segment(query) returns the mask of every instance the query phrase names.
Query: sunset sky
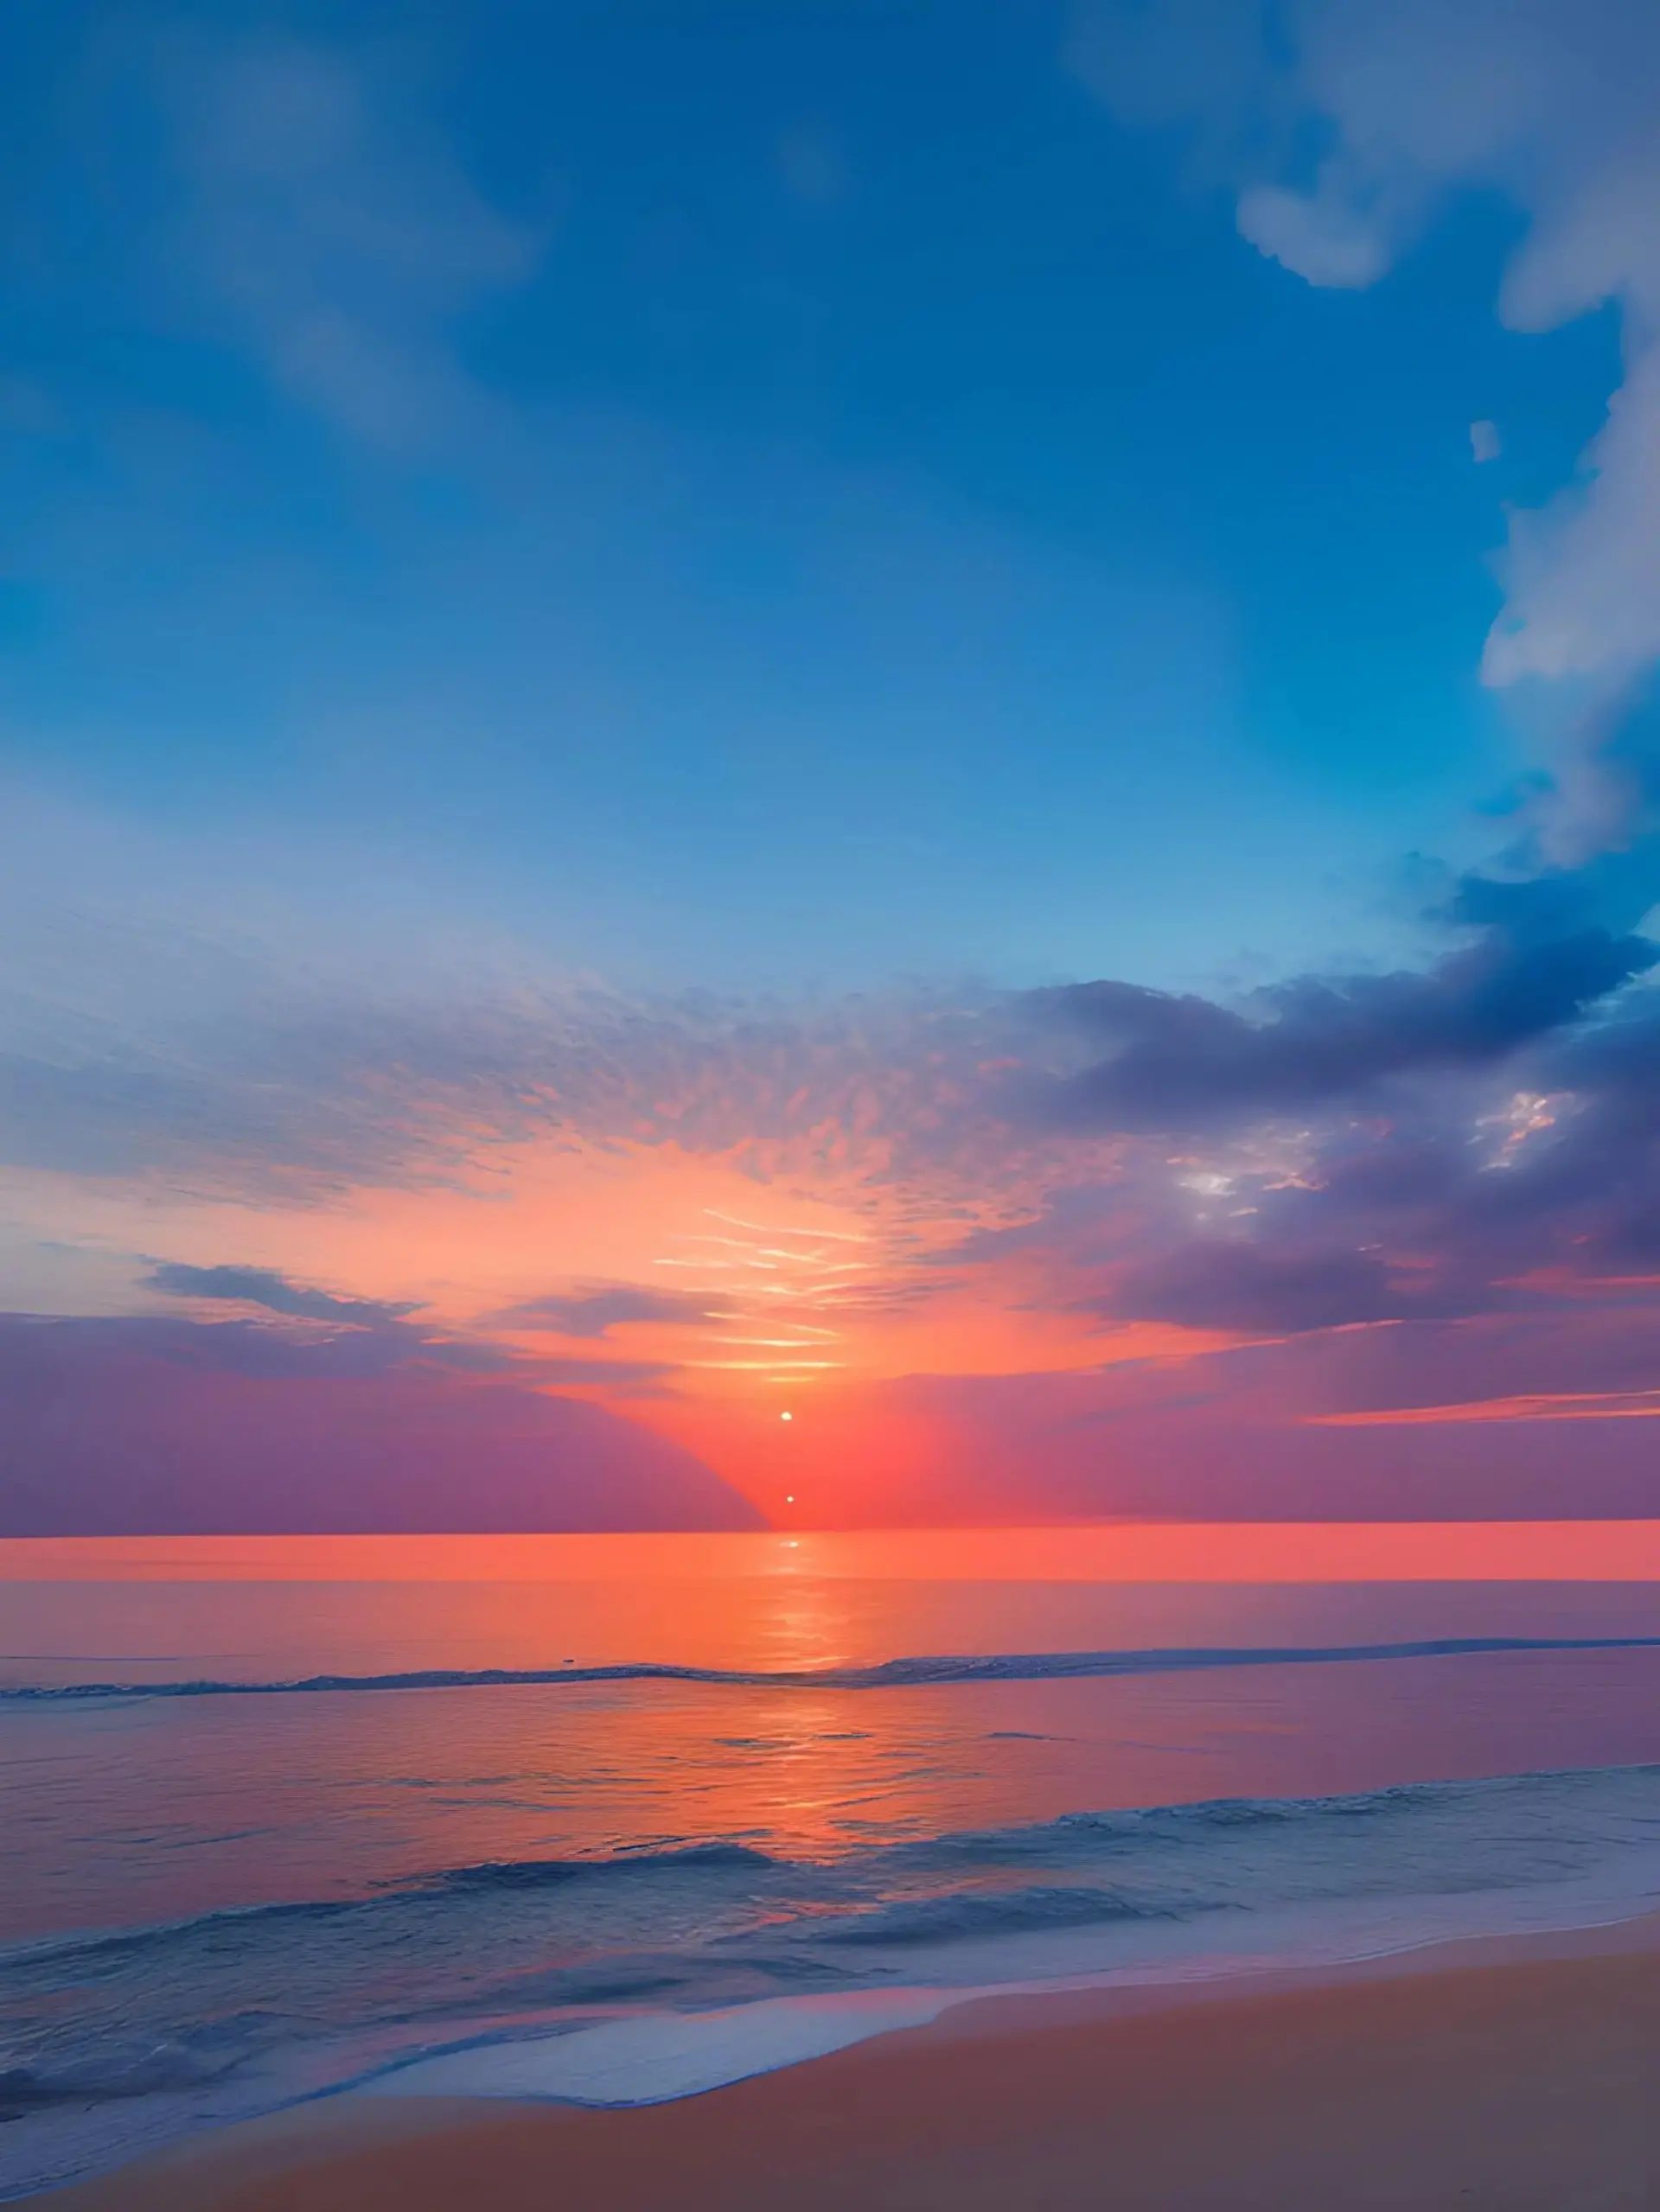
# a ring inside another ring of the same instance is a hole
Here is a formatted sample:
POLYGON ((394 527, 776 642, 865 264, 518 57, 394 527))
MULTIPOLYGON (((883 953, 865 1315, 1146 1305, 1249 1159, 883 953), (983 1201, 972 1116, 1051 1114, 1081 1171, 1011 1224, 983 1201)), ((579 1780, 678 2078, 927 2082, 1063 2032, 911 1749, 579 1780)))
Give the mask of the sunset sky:
POLYGON ((4 106, 0 476, 11 529, 0 591, 0 1533, 998 1524, 1127 1515, 1248 1520, 1627 1517, 1652 1511, 1660 1401, 1660 14, 1644 0, 1086 0, 1080 5, 833 0, 170 5, 67 0, 18 22, 4 106))

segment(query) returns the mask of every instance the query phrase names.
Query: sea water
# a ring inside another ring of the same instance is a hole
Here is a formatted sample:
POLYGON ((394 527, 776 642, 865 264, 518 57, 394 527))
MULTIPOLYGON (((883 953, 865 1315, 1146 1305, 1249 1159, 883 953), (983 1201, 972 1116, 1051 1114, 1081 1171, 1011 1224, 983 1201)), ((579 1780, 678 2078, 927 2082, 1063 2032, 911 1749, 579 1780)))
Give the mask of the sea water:
POLYGON ((693 2092, 915 2020, 980 1989, 1220 1974, 1256 1965, 1355 1958, 1459 1935, 1578 1926, 1636 1915, 1660 1898, 1660 1597, 1651 1583, 1132 1583, 1080 1571, 1076 1546, 1022 1546, 1002 1533, 935 1546, 950 1570, 930 1575, 916 1539, 768 1537, 192 1543, 0 1547, 0 2192, 15 2195, 114 2164, 187 2131, 351 2087, 628 2103, 693 2092))

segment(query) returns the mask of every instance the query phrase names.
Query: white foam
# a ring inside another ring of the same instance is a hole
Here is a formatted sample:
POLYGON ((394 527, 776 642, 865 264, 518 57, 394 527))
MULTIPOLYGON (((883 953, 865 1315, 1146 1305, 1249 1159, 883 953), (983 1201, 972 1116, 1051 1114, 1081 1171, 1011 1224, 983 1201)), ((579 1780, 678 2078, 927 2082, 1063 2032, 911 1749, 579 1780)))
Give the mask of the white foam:
POLYGON ((1179 1949, 1152 1948, 1151 1928, 1136 1931, 1150 1947, 1139 1959, 1092 1961, 1075 1935, 956 1946, 959 1982, 765 1999, 705 2011, 631 2013, 552 2035, 495 2039, 376 2072, 356 2086, 374 2095, 492 2097, 620 2107, 670 2102, 819 2057, 899 2029, 929 2024, 955 2006, 980 1998, 1223 1981, 1267 1973, 1346 1967, 1461 1940, 1563 1932, 1622 1923, 1660 1903, 1660 1870, 1651 1858, 1640 1889, 1611 1891, 1592 1880, 1473 1896, 1467 1894, 1402 1900, 1346 1900, 1243 1916, 1200 1932, 1185 1928, 1179 1949))
POLYGON ((932 2021, 963 1992, 912 1988, 764 2000, 706 2011, 634 2015, 554 2036, 492 2043, 413 2062, 365 2084, 375 2095, 469 2096, 546 2100, 593 2106, 632 2106, 673 2100, 831 2053, 875 2036, 932 2021))

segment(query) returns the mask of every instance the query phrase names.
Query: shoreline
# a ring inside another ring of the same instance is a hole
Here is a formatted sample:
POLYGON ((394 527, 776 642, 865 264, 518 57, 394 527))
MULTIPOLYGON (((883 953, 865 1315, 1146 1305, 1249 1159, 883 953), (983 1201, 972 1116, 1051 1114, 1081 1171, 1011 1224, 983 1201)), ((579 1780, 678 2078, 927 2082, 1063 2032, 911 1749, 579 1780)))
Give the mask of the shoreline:
POLYGON ((644 2106, 596 2107, 498 2096, 337 2094, 190 2139, 94 2178, 14 2201, 42 2212, 457 2212, 482 2199, 495 2212, 545 2212, 551 2184, 595 2212, 653 2212, 671 2201, 694 2212, 826 2212, 857 2194, 879 2207, 1104 2206, 1276 2212, 1291 2204, 1536 2207, 1542 2212, 1648 2206, 1660 2200, 1660 2112, 1651 2093, 1652 2052, 1660 2048, 1660 1913, 1592 1928, 1442 1941, 1339 1966, 1274 1967, 1190 1980, 964 1995, 925 2024, 904 2025, 700 2093, 644 2106))

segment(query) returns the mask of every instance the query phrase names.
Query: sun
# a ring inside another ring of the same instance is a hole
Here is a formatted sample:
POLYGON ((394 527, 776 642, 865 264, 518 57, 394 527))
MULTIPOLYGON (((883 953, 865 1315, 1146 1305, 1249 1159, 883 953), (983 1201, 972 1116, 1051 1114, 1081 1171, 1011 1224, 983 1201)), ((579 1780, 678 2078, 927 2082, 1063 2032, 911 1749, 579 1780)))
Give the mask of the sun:
POLYGON ((793 1421, 793 1413, 789 1411, 781 1411, 779 1417, 781 1421, 788 1423, 793 1421))

